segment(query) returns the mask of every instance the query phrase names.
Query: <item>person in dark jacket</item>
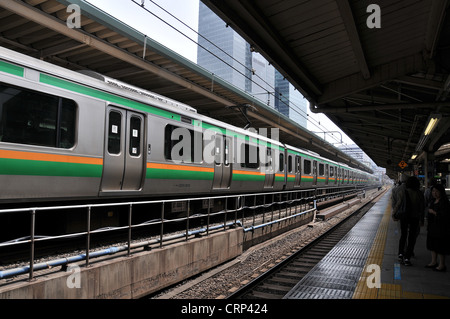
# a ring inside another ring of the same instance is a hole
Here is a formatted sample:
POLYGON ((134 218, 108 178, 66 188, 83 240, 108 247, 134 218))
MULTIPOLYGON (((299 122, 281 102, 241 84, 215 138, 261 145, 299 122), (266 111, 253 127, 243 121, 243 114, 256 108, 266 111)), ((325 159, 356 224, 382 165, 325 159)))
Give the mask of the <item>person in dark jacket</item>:
POLYGON ((420 189, 420 182, 416 177, 412 176, 406 180, 406 190, 405 194, 406 206, 405 213, 400 217, 401 235, 399 242, 399 256, 404 255, 403 263, 406 267, 411 265, 410 259, 413 254, 417 237, 424 220, 424 208, 425 210, 424 196, 420 189))
POLYGON ((432 259, 430 264, 426 265, 427 268, 432 268, 437 271, 446 271, 445 260, 445 255, 450 254, 450 205, 443 186, 438 184, 434 186, 433 185, 431 193, 434 200, 430 203, 428 208, 427 245, 427 249, 431 251, 431 255, 432 259), (436 262, 439 257, 439 264, 436 262))
POLYGON ((400 179, 399 177, 398 185, 393 188, 391 197, 392 209, 392 217, 394 221, 398 221, 400 219, 396 217, 398 211, 402 210, 403 208, 403 203, 405 195, 406 183, 408 176, 405 174, 401 174, 400 179))

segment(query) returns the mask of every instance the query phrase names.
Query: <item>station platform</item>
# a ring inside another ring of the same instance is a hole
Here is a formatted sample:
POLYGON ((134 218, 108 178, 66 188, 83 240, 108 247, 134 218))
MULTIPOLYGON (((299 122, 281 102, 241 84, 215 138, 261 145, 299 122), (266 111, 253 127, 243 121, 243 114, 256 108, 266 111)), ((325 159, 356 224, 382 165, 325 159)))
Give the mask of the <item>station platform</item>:
MULTIPOLYGON (((426 248, 426 238, 427 234, 426 225, 421 228, 416 244, 411 266, 405 266, 398 261, 398 246, 400 235, 399 223, 392 220, 391 215, 391 190, 388 190, 341 241, 292 289, 285 295, 284 299, 450 299, 450 269, 445 272, 438 272, 425 267, 431 260, 431 253, 426 248)), ((450 256, 447 256, 446 264, 450 267, 450 256)))

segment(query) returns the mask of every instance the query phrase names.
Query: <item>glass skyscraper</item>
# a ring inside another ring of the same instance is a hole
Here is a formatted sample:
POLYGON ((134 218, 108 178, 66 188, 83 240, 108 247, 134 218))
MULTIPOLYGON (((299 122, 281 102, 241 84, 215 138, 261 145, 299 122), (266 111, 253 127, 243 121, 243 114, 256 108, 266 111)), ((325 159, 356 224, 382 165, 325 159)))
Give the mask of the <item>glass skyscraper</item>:
POLYGON ((200 1, 199 24, 198 31, 200 35, 198 40, 199 46, 198 50, 197 63, 211 72, 241 89, 247 92, 251 92, 251 56, 250 45, 232 29, 225 26, 225 23, 200 1))
POLYGON ((198 40, 199 46, 198 50, 197 63, 212 73, 255 97, 270 107, 274 108, 300 125, 306 128, 307 101, 277 70, 260 54, 252 51, 248 43, 222 20, 205 5, 200 0, 199 7, 199 20, 198 31, 200 35, 198 40))
POLYGON ((275 101, 275 108, 281 113, 287 116, 295 122, 302 126, 306 128, 307 126, 307 110, 308 102, 299 91, 294 88, 294 86, 287 81, 282 74, 275 70, 275 78, 276 96, 278 97, 275 101))

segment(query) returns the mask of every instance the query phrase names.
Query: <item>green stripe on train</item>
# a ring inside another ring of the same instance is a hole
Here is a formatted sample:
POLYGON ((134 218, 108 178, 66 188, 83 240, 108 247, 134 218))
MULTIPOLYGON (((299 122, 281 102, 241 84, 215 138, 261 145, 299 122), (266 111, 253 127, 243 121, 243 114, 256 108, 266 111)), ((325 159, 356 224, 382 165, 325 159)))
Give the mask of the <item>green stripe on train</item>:
POLYGON ((0 175, 19 175, 42 176, 78 177, 101 177, 103 166, 90 164, 70 163, 28 160, 12 159, 0 158, 0 175))
POLYGON ((14 75, 22 77, 24 76, 24 68, 18 66, 2 61, 0 61, 0 71, 8 73, 14 75))
POLYGON ((269 148, 276 149, 283 153, 284 149, 282 146, 274 145, 272 143, 264 141, 265 140, 256 139, 253 137, 250 138, 249 136, 244 134, 238 133, 233 130, 229 130, 204 122, 197 120, 192 120, 192 124, 195 126, 200 127, 204 129, 214 131, 223 135, 230 137, 237 137, 237 138, 245 141, 249 141, 256 144, 265 146, 269 148))
POLYGON ((64 80, 51 76, 44 74, 40 74, 40 82, 75 92, 89 96, 107 101, 121 105, 130 107, 134 109, 172 119, 180 121, 182 116, 164 110, 141 103, 98 90, 64 80))
MULTIPOLYGON (((167 111, 135 101, 95 89, 91 88, 65 80, 56 77, 41 73, 40 76, 40 82, 64 89, 107 101, 132 108, 141 111, 167 118, 181 121, 181 115, 167 111)), ((205 129, 210 129, 231 136, 236 136, 249 142, 250 137, 231 131, 229 132, 225 129, 207 123, 203 123, 197 120, 192 120, 192 124, 195 126, 201 126, 205 129)), ((284 151, 284 148, 264 141, 252 138, 251 141, 260 145, 264 145, 273 148, 277 148, 281 151, 284 151)))
POLYGON ((198 180, 213 180, 214 176, 214 172, 202 172, 196 171, 176 170, 162 169, 152 168, 147 168, 146 174, 146 178, 151 179, 175 179, 198 180))
POLYGON ((256 175, 242 174, 237 173, 233 173, 232 178, 233 181, 264 181, 265 179, 265 175, 259 175, 261 174, 256 175))

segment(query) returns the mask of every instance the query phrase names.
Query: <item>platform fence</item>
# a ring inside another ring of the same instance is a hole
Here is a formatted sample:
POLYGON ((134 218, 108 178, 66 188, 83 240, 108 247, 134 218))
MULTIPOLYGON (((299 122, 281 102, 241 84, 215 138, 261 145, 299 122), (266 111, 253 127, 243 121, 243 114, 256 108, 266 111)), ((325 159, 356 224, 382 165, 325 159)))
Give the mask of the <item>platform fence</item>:
POLYGON ((30 235, 0 243, 0 249, 18 245, 29 245, 29 259, 26 266, 0 271, 0 279, 12 277, 22 274, 29 273, 29 280, 35 279, 34 271, 45 269, 57 266, 67 267, 68 264, 84 260, 86 267, 90 265, 91 259, 124 251, 128 256, 136 248, 152 249, 168 245, 172 242, 188 241, 192 238, 210 234, 210 232, 224 231, 232 227, 242 227, 245 233, 256 229, 298 217, 316 210, 317 204, 332 199, 361 194, 365 194, 365 188, 357 186, 348 186, 335 188, 322 188, 232 195, 174 199, 162 199, 156 200, 76 205, 6 209, 0 210, 0 217, 5 214, 29 213, 30 217, 30 235), (68 210, 85 212, 86 228, 82 231, 52 236, 42 236, 36 234, 36 226, 39 216, 45 212, 56 211, 61 214, 68 210), (79 240, 85 238, 84 253, 79 255, 60 258, 51 261, 36 263, 36 243, 47 241, 66 240, 79 240), (127 224, 115 227, 102 227, 92 230, 93 217, 93 210, 110 208, 127 210, 127 224), (126 233, 126 244, 93 251, 91 240, 94 235, 119 231, 126 233), (159 217, 148 221, 133 223, 133 215, 137 210, 154 209, 159 206, 159 217), (153 229, 151 238, 144 240, 132 240, 132 234, 138 229, 147 227, 153 229))

